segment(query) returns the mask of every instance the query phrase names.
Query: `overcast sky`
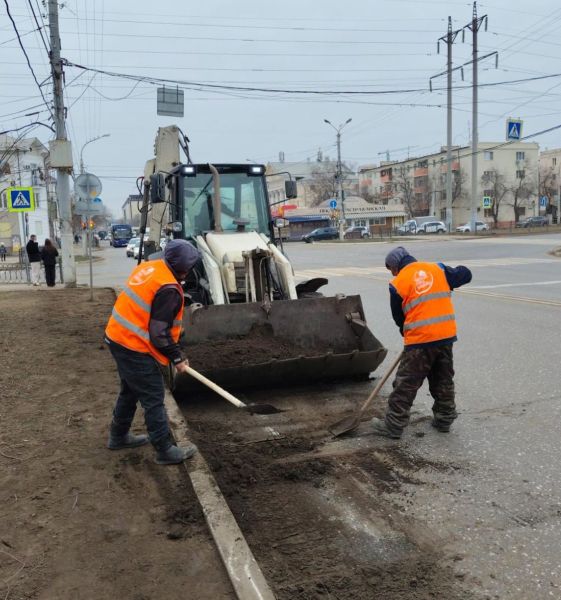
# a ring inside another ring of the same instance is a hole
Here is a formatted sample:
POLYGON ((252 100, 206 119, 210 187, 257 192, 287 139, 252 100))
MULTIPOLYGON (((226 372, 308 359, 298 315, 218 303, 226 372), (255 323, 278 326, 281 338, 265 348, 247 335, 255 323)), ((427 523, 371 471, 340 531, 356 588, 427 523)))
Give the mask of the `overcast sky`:
MULTIPOLYGON (((379 95, 303 95, 217 89, 210 91, 190 84, 185 90, 185 116, 181 119, 156 116, 156 85, 99 74, 70 67, 66 68, 66 104, 69 108, 68 131, 73 144, 76 170, 82 145, 93 137, 109 133, 110 137, 94 142, 83 151, 86 168, 100 177, 104 188, 102 199, 116 214, 129 193, 136 193, 135 178, 143 173, 144 162, 152 156, 156 128, 177 123, 190 137, 193 162, 234 162, 278 160, 279 152, 284 152, 286 161, 314 160, 319 147, 327 156, 335 157, 335 132, 322 121, 325 117, 337 125, 352 117, 342 136, 343 158, 355 165, 378 162, 387 149, 393 159, 423 154, 438 150, 446 141, 446 91, 428 92, 428 80, 446 67, 446 46, 437 54, 436 40, 446 33, 449 14, 456 30, 471 21, 473 3, 456 0, 336 0, 286 0, 274 3, 251 0, 208 0, 204 3, 181 0, 119 0, 64 0, 60 14, 63 57, 74 63, 101 70, 190 82, 283 90, 331 90, 362 91, 423 90, 379 95)), ((499 50, 499 69, 491 58, 480 63, 479 83, 502 82, 561 73, 561 7, 558 0, 494 0, 477 4, 479 15, 488 14, 488 31, 480 30, 480 55, 499 50)), ((524 136, 560 124, 561 77, 480 88, 479 141, 504 141, 506 116, 524 118, 524 136)), ((49 118, 3 5, 0 20, 0 131, 27 124, 35 118, 23 114, 39 110, 41 121, 49 118)), ((31 13, 30 4, 47 19, 42 0, 9 0, 9 6, 39 82, 49 77, 47 55, 31 13)), ((464 82, 455 75, 453 143, 468 144, 470 137, 472 71, 467 67, 464 82)), ((471 60, 470 31, 463 44, 460 35, 453 47, 455 66, 471 60)), ((561 147, 561 129, 532 139, 543 148, 561 147)), ((47 143, 50 131, 40 126, 32 133, 47 143)), ((43 87, 48 101, 52 98, 50 85, 43 87)), ((445 77, 433 81, 436 87, 445 86, 445 77)))

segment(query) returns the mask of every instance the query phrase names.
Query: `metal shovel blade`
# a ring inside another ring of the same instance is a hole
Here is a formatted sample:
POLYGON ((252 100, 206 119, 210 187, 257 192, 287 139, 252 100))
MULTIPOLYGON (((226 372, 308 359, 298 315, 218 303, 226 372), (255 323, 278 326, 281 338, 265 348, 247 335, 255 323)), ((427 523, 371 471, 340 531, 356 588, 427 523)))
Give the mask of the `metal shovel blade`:
POLYGON ((378 383, 365 402, 355 415, 343 419, 330 426, 328 430, 334 437, 338 437, 357 429, 362 419, 362 416, 372 403, 377 396, 384 384, 399 364, 403 356, 403 350, 393 362, 378 383))
POLYGON ((245 410, 251 414, 260 414, 264 415, 275 414, 280 413, 285 411, 277 408, 272 405, 268 404, 245 404, 245 410))
POLYGON ((357 429, 360 423, 360 419, 355 415, 353 416, 347 417, 331 425, 327 430, 335 437, 339 437, 347 433, 349 433, 357 429))

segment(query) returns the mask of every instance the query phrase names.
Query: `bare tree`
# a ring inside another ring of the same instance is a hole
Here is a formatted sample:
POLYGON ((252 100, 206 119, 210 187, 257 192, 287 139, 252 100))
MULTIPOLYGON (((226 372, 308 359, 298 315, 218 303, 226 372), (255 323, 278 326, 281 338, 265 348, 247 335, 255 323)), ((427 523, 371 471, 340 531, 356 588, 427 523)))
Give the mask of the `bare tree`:
POLYGON ((367 202, 373 204, 379 204, 388 203, 383 201, 381 194, 377 191, 371 191, 369 187, 365 185, 361 187, 360 196, 367 202))
POLYGON ((416 214, 416 203, 414 189, 414 182, 409 169, 403 166, 396 169, 394 169, 394 184, 400 195, 409 217, 410 218, 416 214))
POLYGON ((509 187, 509 190, 512 201, 508 204, 513 207, 515 222, 518 222, 521 215, 522 210, 531 196, 536 193, 537 186, 533 170, 527 168, 527 163, 524 163, 523 167, 518 170, 515 183, 509 187))
POLYGON ((554 196, 557 192, 558 186, 557 176, 552 166, 549 167, 541 168, 539 174, 539 196, 547 196, 550 204, 554 196))
POLYGON ((462 200, 464 195, 463 186, 466 181, 467 177, 465 171, 459 167, 458 170, 453 171, 452 184, 452 206, 456 205, 455 204, 456 200, 462 200))
POLYGON ((509 191, 509 189, 505 181, 505 176, 501 173, 495 170, 491 171, 488 171, 483 174, 481 181, 493 201, 490 211, 493 219, 495 228, 497 228, 500 205, 509 191))
POLYGON ((324 160, 318 161, 317 165, 313 170, 309 185, 310 191, 313 197, 311 205, 316 207, 326 200, 337 196, 337 168, 336 163, 324 160))

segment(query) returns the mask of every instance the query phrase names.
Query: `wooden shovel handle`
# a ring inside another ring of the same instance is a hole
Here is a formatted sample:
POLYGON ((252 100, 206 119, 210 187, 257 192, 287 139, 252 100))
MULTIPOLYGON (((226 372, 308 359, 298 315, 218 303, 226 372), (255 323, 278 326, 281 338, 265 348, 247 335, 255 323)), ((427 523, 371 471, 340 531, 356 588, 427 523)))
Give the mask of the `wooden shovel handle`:
POLYGON ((234 396, 207 378, 191 367, 189 366, 186 370, 188 374, 196 379, 239 408, 246 408, 246 404, 245 404, 234 396))
POLYGON ((363 414, 366 411, 378 394, 382 387, 393 372, 400 362, 403 356, 404 350, 396 358, 382 378, 378 383, 370 395, 361 408, 359 412, 359 416, 363 414))

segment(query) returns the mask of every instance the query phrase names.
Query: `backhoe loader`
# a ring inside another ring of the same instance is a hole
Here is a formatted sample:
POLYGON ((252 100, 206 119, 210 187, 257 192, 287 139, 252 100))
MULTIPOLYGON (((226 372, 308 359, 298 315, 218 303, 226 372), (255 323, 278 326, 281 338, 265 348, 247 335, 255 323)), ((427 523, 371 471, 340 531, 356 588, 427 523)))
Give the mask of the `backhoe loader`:
MULTIPOLYGON (((192 365, 214 382, 229 389, 242 389, 350 378, 366 378, 384 359, 387 351, 367 327, 360 296, 340 294, 326 298, 317 290, 328 281, 320 279, 297 283, 291 263, 282 249, 271 214, 264 165, 194 163, 190 161, 186 139, 176 126, 159 128, 155 146, 155 158, 147 162, 145 166, 142 234, 149 225, 149 238, 143 242, 147 259, 158 257, 161 234, 190 241, 199 249, 202 259, 189 275, 184 285, 186 304, 182 345, 192 365), (179 159, 179 148, 184 147, 188 160, 183 164, 179 159)), ((199 384, 188 376, 182 375, 175 379, 174 392, 180 395, 199 384)), ((296 197, 295 182, 287 180, 286 198, 296 197)))

